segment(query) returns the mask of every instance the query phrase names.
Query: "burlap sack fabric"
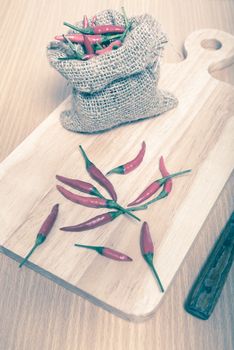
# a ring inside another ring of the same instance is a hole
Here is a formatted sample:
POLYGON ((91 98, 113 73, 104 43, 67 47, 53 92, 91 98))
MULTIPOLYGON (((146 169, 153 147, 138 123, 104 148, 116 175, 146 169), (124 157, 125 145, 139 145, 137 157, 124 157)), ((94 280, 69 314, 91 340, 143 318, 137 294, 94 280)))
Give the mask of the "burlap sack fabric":
MULTIPOLYGON (((177 105, 177 99, 170 93, 157 88, 159 76, 159 60, 164 46, 167 41, 166 35, 161 31, 160 26, 154 18, 146 14, 141 16, 130 18, 132 25, 131 30, 127 35, 122 46, 116 50, 93 58, 87 61, 73 60, 59 61, 57 57, 66 57, 63 47, 52 49, 48 46, 47 51, 49 62, 68 80, 72 87, 72 109, 61 113, 61 123, 66 129, 78 132, 91 133, 104 131, 125 123, 160 115, 177 105)), ((107 10, 97 14, 96 25, 109 24, 124 25, 124 19, 122 14, 111 10, 107 10)), ((76 24, 81 26, 80 21, 76 24)))

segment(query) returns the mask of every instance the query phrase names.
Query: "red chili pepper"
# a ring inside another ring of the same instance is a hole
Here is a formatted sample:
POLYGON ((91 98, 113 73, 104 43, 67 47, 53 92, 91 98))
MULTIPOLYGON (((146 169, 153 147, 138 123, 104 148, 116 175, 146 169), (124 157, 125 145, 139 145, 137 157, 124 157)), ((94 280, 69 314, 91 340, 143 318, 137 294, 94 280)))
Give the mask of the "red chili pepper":
MULTIPOLYGON (((75 43, 83 44, 84 42, 84 35, 82 34, 69 34, 65 36, 67 38, 72 42, 75 43)), ((100 35, 86 35, 88 36, 91 43, 101 42, 102 40, 102 36, 100 35)), ((55 40, 62 41, 64 41, 64 37, 62 35, 57 35, 56 37, 55 35, 55 40)))
POLYGON ((155 193, 156 193, 161 186, 164 180, 160 180, 162 179, 158 180, 157 180, 150 184, 135 200, 128 204, 127 207, 128 207, 132 206, 137 205, 145 201, 149 198, 155 193))
POLYGON ((93 47, 92 47, 91 43, 88 38, 87 35, 84 35, 84 44, 86 52, 88 55, 93 55, 94 53, 93 47))
MULTIPOLYGON (((168 179, 164 185, 162 192, 160 194, 160 199, 165 197, 168 196, 172 189, 172 178, 168 179)), ((170 174, 166 168, 163 156, 161 156, 159 162, 159 168, 161 173, 163 177, 167 176, 171 175, 170 174)))
POLYGON ((155 268, 153 263, 154 251, 154 247, 147 222, 144 222, 142 226, 141 233, 141 248, 142 254, 145 260, 151 269, 153 273, 157 280, 160 287, 161 292, 164 292, 164 289, 161 282, 157 272, 155 268))
POLYGON ((100 193, 96 187, 89 183, 76 179, 68 178, 63 176, 57 175, 56 174, 56 179, 71 187, 80 191, 86 193, 96 196, 100 198, 104 198, 104 196, 100 193))
POLYGON ((111 183, 105 176, 89 159, 86 154, 81 145, 79 146, 86 164, 86 168, 92 178, 102 185, 109 193, 114 201, 118 200, 117 199, 117 195, 113 186, 111 183))
MULTIPOLYGON (((122 35, 117 34, 113 35, 88 35, 87 33, 86 37, 87 36, 91 44, 95 44, 97 43, 101 44, 112 40, 120 38, 122 35)), ((83 44, 84 42, 84 35, 82 34, 69 34, 65 36, 65 38, 68 38, 71 42, 76 43, 83 44)), ((60 35, 56 35, 58 36, 55 36, 55 40, 61 41, 65 41, 64 40, 64 36, 60 35)))
POLYGON ((132 261, 132 258, 122 253, 107 247, 101 246, 93 246, 87 245, 75 244, 76 247, 80 247, 89 249, 94 250, 101 255, 102 255, 108 258, 119 261, 132 261))
POLYGON ((93 27, 85 28, 80 28, 76 26, 70 24, 66 22, 64 22, 64 25, 70 28, 83 34, 109 34, 114 33, 119 34, 123 33, 125 29, 124 26, 118 25, 113 25, 109 24, 105 25, 97 25, 93 27))
POLYGON ((191 172, 191 169, 187 170, 171 174, 168 176, 156 180, 147 187, 136 199, 127 205, 129 207, 135 205, 137 205, 145 201, 158 191, 159 188, 166 183, 168 179, 182 175, 186 173, 191 172))
POLYGON ((19 266, 21 268, 32 254, 36 248, 44 242, 47 236, 51 230, 53 226, 58 214, 59 204, 55 204, 52 208, 51 212, 50 213, 41 226, 37 235, 35 243, 33 247, 27 255, 22 261, 19 266))
POLYGON ((116 25, 101 25, 97 26, 96 24, 96 26, 92 28, 92 31, 90 28, 90 34, 111 34, 116 33, 120 34, 124 32, 125 29, 124 26, 116 25))
POLYGON ((159 168, 161 173, 163 177, 168 176, 170 175, 167 169, 166 168, 163 156, 161 156, 159 162, 159 168))
MULTIPOLYGON (((133 207, 129 210, 134 211, 144 210, 148 208, 148 206, 168 196, 168 195, 171 191, 172 187, 172 183, 170 182, 168 182, 168 177, 169 179, 174 176, 169 175, 169 176, 163 179, 165 179, 164 183, 165 182, 163 189, 157 197, 145 203, 144 205, 136 207, 133 207)), ((189 172, 192 170, 187 170, 185 171, 177 174, 181 175, 183 173, 189 172)))
POLYGON ((83 20, 83 28, 88 28, 89 26, 89 24, 88 19, 86 15, 84 15, 83 20))
MULTIPOLYGON (((111 202, 109 205, 108 200, 107 200, 103 198, 91 197, 86 197, 75 194, 67 190, 63 187, 59 185, 56 186, 56 187, 61 194, 66 198, 70 200, 75 203, 80 204, 84 206, 95 208, 102 208, 109 207, 112 203, 115 204, 115 202, 111 200, 109 201, 111 202)), ((111 208, 115 208, 117 207, 113 207, 111 208)))
POLYGON ((99 55, 109 52, 116 48, 120 47, 122 44, 123 43, 119 40, 116 40, 113 42, 105 48, 98 50, 96 50, 96 54, 99 55))
POLYGON ((141 150, 139 152, 135 158, 127 163, 123 165, 121 165, 109 171, 106 175, 109 175, 114 173, 121 174, 127 174, 132 171, 136 169, 142 162, 145 154, 146 146, 145 142, 142 142, 141 150))
POLYGON ((108 212, 94 217, 84 222, 77 225, 65 227, 60 228, 60 230, 65 231, 76 232, 88 230, 98 227, 110 222, 123 213, 120 211, 111 211, 113 212, 108 212))
POLYGON ((103 198, 87 197, 81 196, 73 193, 67 190, 63 187, 59 185, 56 186, 59 192, 66 198, 70 200, 75 203, 88 207, 97 208, 102 208, 117 209, 122 211, 122 212, 127 214, 140 221, 140 219, 128 210, 124 208, 114 201, 103 198))
POLYGON ((96 21, 97 19, 96 15, 94 16, 93 17, 91 23, 91 27, 94 27, 96 25, 96 21))

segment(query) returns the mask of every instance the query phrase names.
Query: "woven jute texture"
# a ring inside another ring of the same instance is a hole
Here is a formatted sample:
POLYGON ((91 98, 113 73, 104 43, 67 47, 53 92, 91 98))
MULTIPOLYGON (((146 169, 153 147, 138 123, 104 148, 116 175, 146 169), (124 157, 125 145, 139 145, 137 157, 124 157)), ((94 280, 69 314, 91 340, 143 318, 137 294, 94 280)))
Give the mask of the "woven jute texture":
MULTIPOLYGON (((49 45, 46 50, 50 64, 66 78, 72 87, 72 105, 70 110, 61 113, 61 123, 67 129, 78 132, 93 133, 110 129, 119 125, 159 115, 176 106, 178 101, 171 93, 157 89, 160 66, 159 62, 167 37, 162 31, 157 21, 149 15, 145 15, 129 18, 132 24, 131 29, 120 48, 86 61, 76 60, 59 61, 58 57, 66 57, 67 52, 66 45, 49 45)), ((109 24, 124 25, 124 19, 122 14, 111 10, 107 10, 97 14, 96 25, 109 24)), ((79 48, 83 51, 82 46, 78 44, 79 48)), ((76 24, 81 27, 81 21, 76 24)))

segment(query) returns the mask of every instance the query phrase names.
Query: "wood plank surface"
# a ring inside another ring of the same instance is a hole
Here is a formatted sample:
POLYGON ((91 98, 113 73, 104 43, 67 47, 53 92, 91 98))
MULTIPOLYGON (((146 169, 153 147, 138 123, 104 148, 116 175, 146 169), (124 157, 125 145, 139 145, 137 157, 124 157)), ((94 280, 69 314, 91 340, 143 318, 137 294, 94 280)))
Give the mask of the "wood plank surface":
MULTIPOLYGON (((184 314, 181 306, 186 292, 214 240, 214 236, 223 225, 232 206, 231 201, 221 197, 222 203, 208 223, 206 234, 200 236, 170 291, 160 308, 156 317, 140 326, 130 326, 102 311, 77 297, 69 299, 66 292, 63 299, 60 289, 26 271, 19 277, 16 264, 5 258, 3 260, 1 279, 2 290, 6 301, 1 306, 4 322, 1 335, 2 347, 8 349, 50 348, 57 349, 63 348, 72 349, 76 347, 83 349, 91 348, 104 349, 110 347, 118 349, 125 348, 141 348, 146 343, 148 348, 171 349, 188 349, 186 331, 192 332, 189 344, 190 348, 214 348, 218 343, 220 349, 231 349, 233 340, 230 333, 233 325, 233 316, 230 312, 229 296, 233 293, 229 279, 215 313, 206 325, 184 314), (36 299, 44 303, 46 311, 48 306, 51 312, 49 320, 46 313, 40 313, 40 303, 35 303, 36 299), (63 309, 69 317, 68 327, 64 328, 63 309), (43 319, 50 330, 44 337, 46 329, 43 325, 43 319), (14 310, 15 321, 8 315, 14 310), (39 285, 34 288, 35 280, 39 285), (54 301, 54 292, 58 297, 54 301), (21 284, 16 290, 17 282, 21 284), (20 318, 23 323, 18 325, 20 318), (164 327, 167 320, 167 328, 164 327)), ((90 14, 94 11, 108 7, 114 7, 111 1, 86 5, 72 4, 68 9, 65 3, 54 4, 52 12, 48 11, 48 4, 31 2, 24 1, 19 8, 11 2, 3 3, 1 25, 10 32, 9 37, 1 36, 6 49, 3 59, 1 83, 4 87, 1 102, 2 109, 1 118, 1 150, 3 159, 59 102, 68 93, 62 80, 50 71, 45 59, 39 74, 38 64, 41 68, 41 51, 43 51, 43 33, 51 32, 45 42, 49 40, 56 27, 57 19, 60 24, 66 15, 72 19, 76 7, 79 13, 86 12, 90 14), (16 31, 20 34, 24 33, 24 43, 12 49, 16 31), (27 40, 34 40, 34 33, 37 33, 37 48, 27 45, 27 40), (42 16, 47 20, 48 26, 42 30, 38 23, 43 23, 42 16), (26 36, 26 28, 34 24, 34 32, 26 36), (19 71, 16 62, 20 61, 24 68, 19 71), (11 23, 18 22, 17 30, 11 23), (34 53, 35 59, 27 61, 34 53), (18 61, 12 58, 18 55, 18 61), (31 71, 35 72, 35 81, 31 71), (53 12, 53 19, 49 14, 53 12)), ((166 2, 134 4, 127 3, 125 6, 130 14, 139 13, 145 10, 159 17, 170 37, 174 37, 173 44, 179 51, 183 40, 191 30, 203 27, 215 27, 233 32, 233 1, 220 1, 192 2, 180 1, 169 8, 166 2), (189 15, 181 27, 181 16, 189 15)), ((233 76, 232 69, 224 72, 215 72, 216 77, 231 81, 233 76)), ((179 56, 172 49, 167 51, 167 59, 178 60, 179 56)))

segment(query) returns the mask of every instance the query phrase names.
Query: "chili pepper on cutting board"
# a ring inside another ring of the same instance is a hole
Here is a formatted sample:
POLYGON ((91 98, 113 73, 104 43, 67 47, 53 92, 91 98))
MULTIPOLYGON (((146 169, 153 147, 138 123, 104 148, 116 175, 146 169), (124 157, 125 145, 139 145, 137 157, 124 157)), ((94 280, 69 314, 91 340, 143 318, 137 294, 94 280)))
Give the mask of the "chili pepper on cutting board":
POLYGON ((119 261, 132 261, 132 258, 122 253, 107 247, 101 246, 94 246, 78 244, 75 244, 76 247, 86 248, 89 249, 94 250, 101 255, 102 255, 108 258, 119 261))
POLYGON ((145 154, 146 146, 145 142, 143 140, 141 148, 139 152, 136 157, 132 160, 109 171, 108 171, 106 175, 109 175, 114 173, 121 174, 127 174, 136 169, 142 162, 145 154))
POLYGON ((91 177, 103 186, 108 192, 114 201, 118 200, 117 199, 117 195, 115 191, 114 187, 112 184, 100 170, 91 162, 81 145, 79 146, 82 154, 85 161, 86 168, 91 177))
POLYGON ((42 244, 45 240, 47 236, 51 230, 57 217, 59 208, 59 204, 55 204, 52 209, 50 213, 45 220, 40 228, 36 238, 35 244, 27 255, 22 261, 19 266, 20 267, 22 267, 26 262, 38 246, 42 244))

